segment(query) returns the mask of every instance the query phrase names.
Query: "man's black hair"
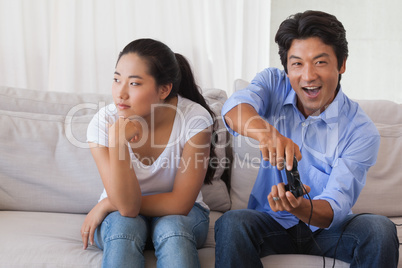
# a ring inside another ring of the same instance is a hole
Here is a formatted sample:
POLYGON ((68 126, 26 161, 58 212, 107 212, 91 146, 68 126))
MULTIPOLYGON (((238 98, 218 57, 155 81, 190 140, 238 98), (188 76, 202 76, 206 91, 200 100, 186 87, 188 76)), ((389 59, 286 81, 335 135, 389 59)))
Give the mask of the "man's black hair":
POLYGON ((279 47, 279 53, 282 64, 286 73, 288 72, 287 65, 287 56, 292 43, 294 39, 304 40, 311 37, 316 37, 321 38, 322 42, 333 47, 338 63, 338 71, 342 66, 343 62, 348 58, 348 43, 346 39, 346 32, 341 22, 334 16, 325 12, 308 10, 302 13, 298 13, 291 16, 281 23, 275 37, 275 41, 279 47))

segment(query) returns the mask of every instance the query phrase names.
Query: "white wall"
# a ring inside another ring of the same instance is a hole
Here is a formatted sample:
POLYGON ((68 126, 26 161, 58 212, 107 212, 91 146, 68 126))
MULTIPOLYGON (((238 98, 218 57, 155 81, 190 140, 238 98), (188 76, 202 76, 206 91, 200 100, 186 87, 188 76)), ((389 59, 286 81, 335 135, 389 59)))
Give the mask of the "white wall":
POLYGON ((232 94, 233 79, 240 78, 251 80, 259 70, 270 66, 282 68, 274 41, 275 34, 280 23, 291 14, 309 9, 322 10, 336 15, 343 23, 347 31, 350 53, 345 74, 342 79, 343 90, 351 97, 358 99, 387 99, 402 103, 402 92, 397 82, 402 75, 402 20, 400 15, 402 0, 193 0, 34 0, 0 0, 0 85, 57 91, 106 93, 110 91, 111 78, 117 54, 129 41, 143 37, 151 37, 163 41, 173 49, 189 58, 201 86, 221 88, 232 94))
POLYGON ((349 45, 349 56, 346 66, 346 72, 342 77, 342 88, 349 97, 356 99, 386 99, 402 103, 402 87, 398 82, 402 75, 402 1, 398 0, 310 0, 306 1, 294 0, 272 0, 271 14, 270 66, 282 68, 279 58, 277 46, 274 42, 274 36, 281 22, 292 14, 308 10, 321 10, 335 15, 343 24, 345 28, 349 45))

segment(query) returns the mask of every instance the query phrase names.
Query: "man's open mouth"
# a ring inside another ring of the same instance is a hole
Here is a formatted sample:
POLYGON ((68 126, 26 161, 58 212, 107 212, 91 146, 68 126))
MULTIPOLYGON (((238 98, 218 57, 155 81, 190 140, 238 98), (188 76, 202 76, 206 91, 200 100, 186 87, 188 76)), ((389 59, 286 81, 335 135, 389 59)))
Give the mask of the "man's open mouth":
POLYGON ((315 87, 302 87, 302 89, 306 92, 309 97, 315 97, 319 94, 321 87, 313 86, 315 87))

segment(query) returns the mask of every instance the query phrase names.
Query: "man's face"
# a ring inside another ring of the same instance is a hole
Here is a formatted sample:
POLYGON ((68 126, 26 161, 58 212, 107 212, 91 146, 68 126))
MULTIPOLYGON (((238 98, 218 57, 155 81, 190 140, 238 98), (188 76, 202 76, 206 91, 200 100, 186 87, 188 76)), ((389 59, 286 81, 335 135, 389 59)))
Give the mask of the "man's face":
POLYGON ((332 47, 323 43, 319 37, 312 37, 304 40, 298 39, 293 40, 292 44, 288 52, 287 60, 288 76, 292 87, 295 91, 297 95, 297 107, 305 117, 312 115, 317 115, 324 111, 336 96, 336 89, 338 84, 339 74, 345 73, 345 68, 346 58, 339 71, 336 55, 332 47))

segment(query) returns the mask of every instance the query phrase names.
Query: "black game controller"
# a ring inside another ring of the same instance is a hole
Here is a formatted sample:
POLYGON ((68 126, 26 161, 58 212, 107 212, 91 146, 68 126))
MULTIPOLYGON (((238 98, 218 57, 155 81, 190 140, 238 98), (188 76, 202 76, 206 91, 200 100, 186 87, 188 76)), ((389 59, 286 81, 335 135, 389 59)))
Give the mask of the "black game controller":
POLYGON ((290 191, 296 198, 303 195, 303 189, 300 178, 299 173, 297 169, 297 161, 296 157, 294 157, 292 170, 290 171, 288 171, 285 167, 288 183, 289 184, 285 185, 285 189, 286 191, 290 191))

